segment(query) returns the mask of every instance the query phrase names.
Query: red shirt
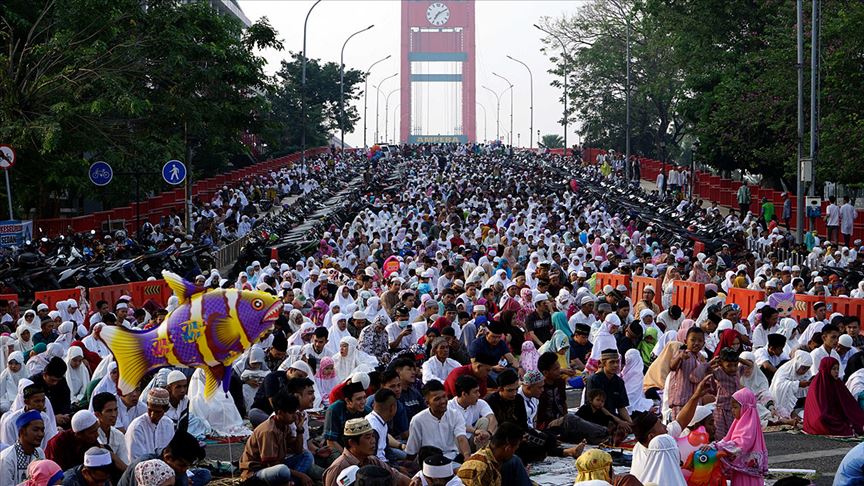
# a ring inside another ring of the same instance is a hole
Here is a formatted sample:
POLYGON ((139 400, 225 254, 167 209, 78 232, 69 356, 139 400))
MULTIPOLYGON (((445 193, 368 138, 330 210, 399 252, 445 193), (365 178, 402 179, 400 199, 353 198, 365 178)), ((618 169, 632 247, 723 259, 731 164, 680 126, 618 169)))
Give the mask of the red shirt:
POLYGON ((84 444, 75 434, 70 428, 59 433, 49 440, 45 449, 45 454, 46 458, 52 460, 56 463, 65 471, 79 465, 83 464, 84 456, 86 450, 99 444, 84 444))
POLYGON ((464 375, 474 376, 478 380, 479 386, 480 396, 484 398, 487 394, 487 380, 476 377, 470 363, 453 369, 449 374, 444 384, 445 391, 450 398, 455 397, 455 385, 458 378, 464 375))

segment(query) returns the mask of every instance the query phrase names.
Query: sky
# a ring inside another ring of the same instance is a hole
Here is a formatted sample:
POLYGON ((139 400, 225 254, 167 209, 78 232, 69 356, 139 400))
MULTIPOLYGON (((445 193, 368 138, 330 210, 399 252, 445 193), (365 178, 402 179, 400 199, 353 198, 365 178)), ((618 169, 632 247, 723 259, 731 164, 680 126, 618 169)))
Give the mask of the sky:
MULTIPOLYGON (((563 135, 563 127, 556 122, 561 117, 562 107, 559 101, 562 89, 552 87, 553 75, 547 72, 553 65, 541 51, 543 33, 533 27, 543 17, 560 17, 565 14, 572 14, 582 2, 527 0, 521 1, 477 0, 475 9, 477 66, 477 101, 486 108, 484 132, 484 109, 477 107, 477 134, 479 139, 494 139, 496 132, 496 97, 480 86, 485 85, 500 93, 508 87, 504 80, 491 75, 495 72, 509 79, 514 84, 513 121, 513 143, 527 147, 529 143, 529 75, 525 67, 505 57, 509 55, 526 63, 532 69, 534 80, 534 147, 537 143, 537 129, 543 135, 552 133, 563 135)), ((345 48, 345 63, 347 67, 364 71, 373 63, 389 54, 391 58, 377 65, 371 70, 367 117, 367 141, 371 145, 375 123, 375 90, 371 87, 389 75, 400 72, 401 2, 397 0, 370 1, 362 0, 323 0, 313 11, 309 19, 307 34, 307 56, 338 63, 343 42, 350 34, 371 24, 376 27, 353 38, 345 48)), ((278 70, 281 60, 287 58, 289 51, 301 52, 304 18, 314 0, 240 0, 239 5, 253 22, 266 15, 286 46, 284 51, 266 50, 259 53, 269 62, 266 71, 271 74, 278 70)), ((385 94, 399 87, 399 75, 381 84, 379 129, 383 136, 385 121, 385 94)), ((510 96, 508 92, 500 100, 500 134, 503 139, 510 126, 510 96)), ((428 112, 428 125, 436 128, 447 124, 450 115, 433 102, 428 112)), ((361 147, 363 143, 363 122, 361 118, 354 133, 345 133, 345 144, 361 147)), ((390 97, 389 116, 389 139, 393 136, 394 116, 399 94, 390 97)), ((568 144, 576 143, 575 126, 571 122, 568 132, 568 144)), ((362 95, 357 107, 362 117, 363 101, 362 95)))

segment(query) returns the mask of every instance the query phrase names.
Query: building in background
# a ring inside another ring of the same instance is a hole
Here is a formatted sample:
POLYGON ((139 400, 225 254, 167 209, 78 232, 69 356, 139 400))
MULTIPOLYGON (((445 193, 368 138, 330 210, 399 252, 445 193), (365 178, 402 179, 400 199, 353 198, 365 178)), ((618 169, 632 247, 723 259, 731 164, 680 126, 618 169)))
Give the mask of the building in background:
MULTIPOLYGON (((213 8, 222 14, 230 16, 237 20, 246 28, 250 27, 252 23, 239 6, 237 0, 206 0, 213 8)), ((202 0, 179 0, 183 3, 190 3, 202 0)))

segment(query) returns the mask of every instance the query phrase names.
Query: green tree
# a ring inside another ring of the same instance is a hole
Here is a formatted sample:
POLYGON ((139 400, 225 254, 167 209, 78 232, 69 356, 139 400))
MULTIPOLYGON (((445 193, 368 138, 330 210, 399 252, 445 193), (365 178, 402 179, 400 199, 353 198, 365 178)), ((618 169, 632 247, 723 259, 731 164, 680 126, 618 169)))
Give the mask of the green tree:
POLYGON ((557 148, 563 148, 564 142, 562 136, 555 134, 548 134, 542 136, 541 141, 542 146, 550 149, 557 148))
MULTIPOLYGON (((87 166, 94 160, 107 160, 118 170, 158 171, 167 158, 187 159, 187 147, 193 150, 193 175, 218 171, 246 150, 239 142, 243 131, 256 131, 260 125, 257 114, 266 110, 267 77, 263 73, 264 60, 252 52, 257 47, 282 47, 266 20, 245 31, 234 19, 217 14, 206 1, 182 5, 174 0, 78 0, 10 0, 0 4, 0 67, 0 139, 17 147, 20 163, 12 173, 17 199, 23 208, 36 208, 39 215, 53 212, 49 196, 92 197, 93 187, 87 180, 87 166)), ((117 180, 98 196, 108 201, 129 201, 128 181, 117 180)), ((165 188, 156 176, 143 181, 143 189, 157 191, 165 188)))
MULTIPOLYGON (((267 115, 268 127, 265 138, 275 150, 284 152, 297 150, 300 146, 302 130, 301 80, 302 76, 302 53, 291 53, 291 60, 282 62, 280 70, 276 73, 274 87, 269 94, 271 109, 267 115)), ((323 63, 318 59, 308 59, 306 69, 306 90, 305 97, 307 104, 306 143, 308 147, 328 144, 330 134, 339 133, 340 102, 340 71, 338 63, 330 62, 323 63)), ((351 132, 360 118, 358 110, 352 103, 362 95, 363 72, 355 69, 346 69, 344 74, 345 86, 345 132, 351 132)))

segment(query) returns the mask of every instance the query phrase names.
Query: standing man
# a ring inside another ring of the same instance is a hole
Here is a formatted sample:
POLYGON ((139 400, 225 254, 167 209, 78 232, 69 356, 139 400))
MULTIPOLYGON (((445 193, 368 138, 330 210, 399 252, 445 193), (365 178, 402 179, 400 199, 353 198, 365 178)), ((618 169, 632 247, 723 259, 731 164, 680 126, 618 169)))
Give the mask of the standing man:
POLYGON ((737 192, 737 201, 739 205, 740 210, 739 221, 743 221, 744 218, 750 210, 751 200, 751 193, 746 181, 743 181, 737 192))
POLYGON ((849 196, 845 196, 843 205, 840 209, 840 232, 842 233, 844 241, 844 245, 848 247, 850 246, 854 222, 857 216, 857 211, 851 203, 849 196))
POLYGON ((829 204, 826 209, 825 219, 827 228, 827 239, 831 242, 839 242, 838 233, 840 222, 840 209, 836 204, 836 199, 833 195, 829 197, 829 204))
POLYGON ((784 192, 782 195, 783 200, 782 217, 786 229, 789 230, 792 213, 792 201, 787 192, 784 192))

